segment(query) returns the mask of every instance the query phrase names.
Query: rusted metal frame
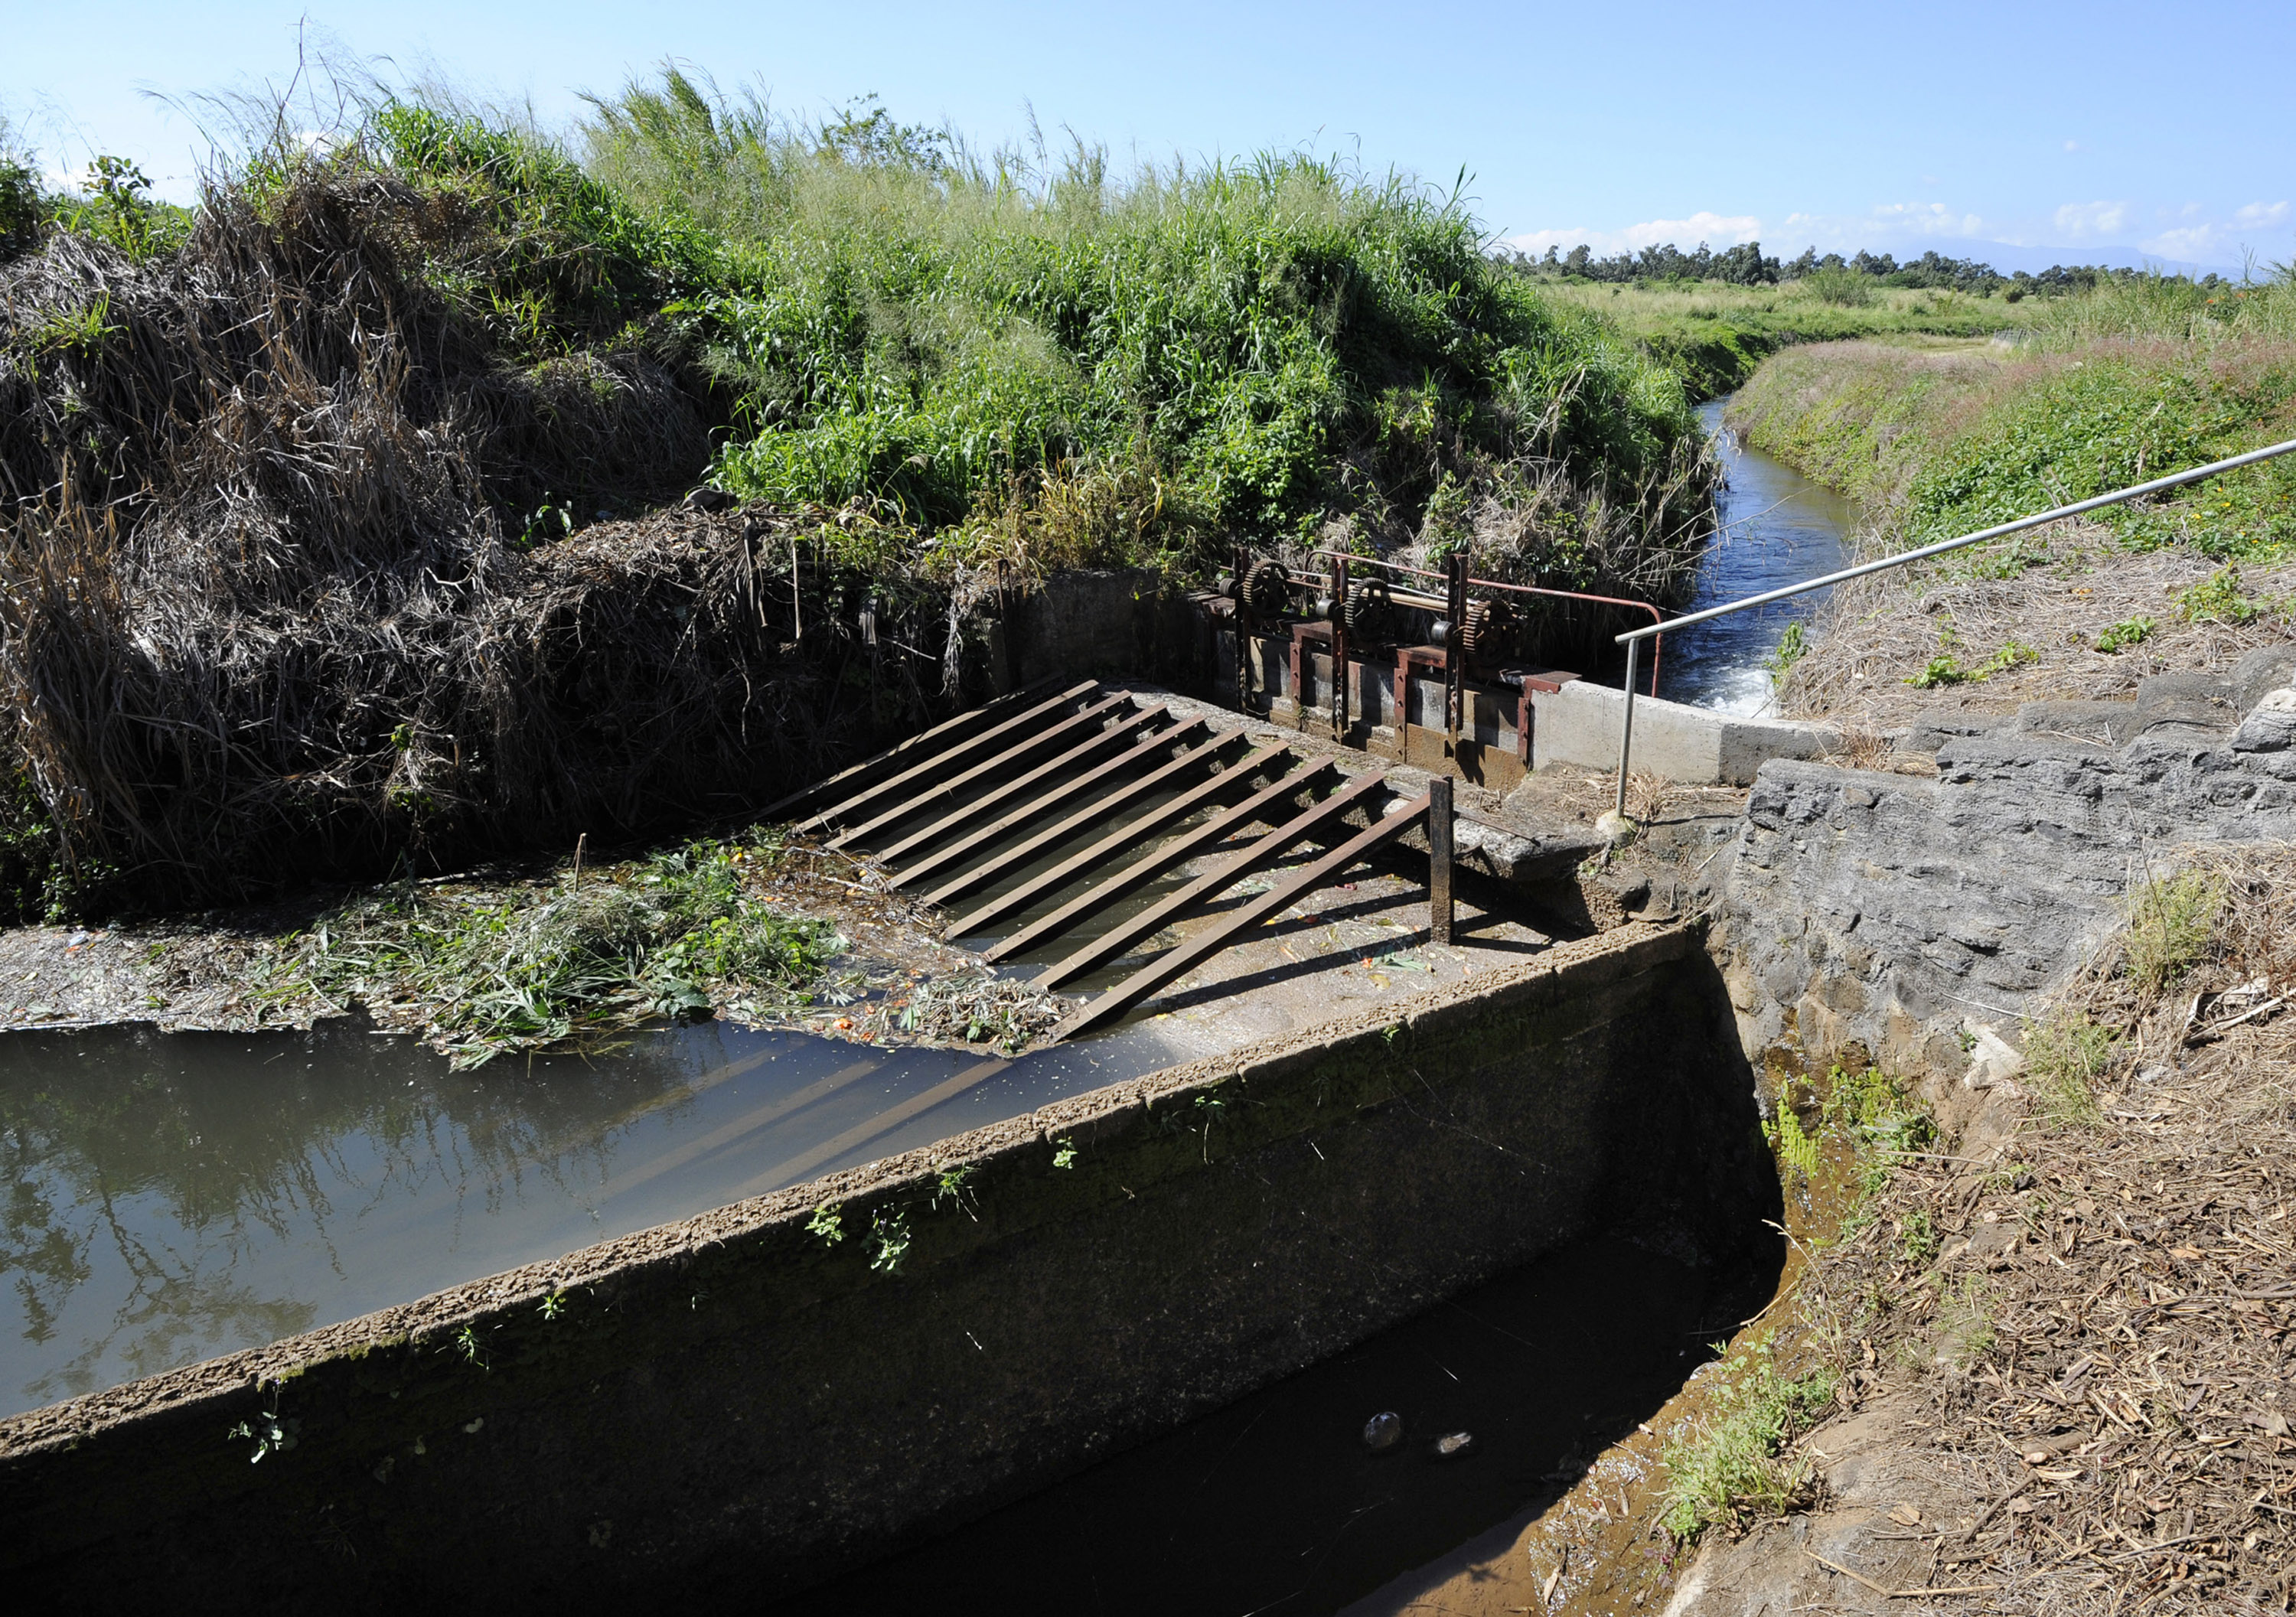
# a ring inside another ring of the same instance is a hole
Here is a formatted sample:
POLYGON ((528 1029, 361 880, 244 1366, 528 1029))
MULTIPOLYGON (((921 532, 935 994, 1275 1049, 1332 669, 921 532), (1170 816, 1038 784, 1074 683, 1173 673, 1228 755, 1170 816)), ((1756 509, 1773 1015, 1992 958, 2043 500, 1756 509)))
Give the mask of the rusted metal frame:
POLYGON ((1254 636, 1254 617, 1244 582, 1249 570, 1247 553, 1239 548, 1234 554, 1231 574, 1235 583, 1233 620, 1236 628, 1236 656, 1237 711, 1250 712, 1250 653, 1254 636))
POLYGON ((1215 898, 1229 885, 1275 861, 1383 785, 1383 776, 1374 773, 1349 779, 1341 789, 1225 859, 1217 867, 1062 959, 1034 981, 1037 986, 1053 989, 1115 958, 1197 905, 1215 898))
POLYGON ((1464 656, 1461 647, 1464 628, 1466 571, 1464 556, 1455 554, 1446 558, 1447 630, 1444 643, 1444 674, 1446 692, 1446 726, 1447 741, 1453 755, 1456 756, 1462 719, 1464 656))
MULTIPOLYGON (((889 864, 898 862, 952 834, 958 834, 1040 787, 1046 781, 1055 780, 1167 714, 1163 704, 1125 713, 1122 707, 1132 700, 1128 693, 1119 694, 1081 711, 1065 729, 1086 728, 1085 738, 1031 767, 975 795, 962 796, 946 815, 877 850, 879 858, 889 864), (1092 727, 1113 715, 1118 721, 1109 727, 1092 727)), ((947 788, 934 788, 917 802, 923 808, 933 797, 948 798, 947 788)))
MULTIPOLYGON (((974 935, 1068 885, 1080 875, 1103 866, 1110 858, 1137 848, 1142 840, 1189 817, 1207 803, 1246 783, 1287 751, 1281 744, 1263 747, 1229 769, 1219 773, 1127 824, 1103 839, 958 918, 944 930, 950 939, 974 935)), ((1103 802, 998 858, 999 865, 1018 854, 1055 845, 1063 834, 1119 807, 1145 799, 1177 775, 1186 773, 1244 736, 1233 731, 1179 757, 1128 787, 1119 799, 1103 802)), ((934 905, 977 888, 969 874, 926 899, 934 905)))
POLYGON ((1278 780, 1211 819, 1160 845, 1079 896, 990 948, 983 956, 992 962, 1010 958, 1046 940, 1063 934, 1078 921, 1128 895, 1203 849, 1214 846, 1241 827, 1262 817, 1272 804, 1295 795, 1336 767, 1330 759, 1314 759, 1301 763, 1278 780))
POLYGON ((984 732, 941 747, 907 769, 816 811, 808 823, 853 821, 894 794, 916 788, 938 772, 957 765, 975 750, 996 743, 1037 722, 1099 688, 1097 680, 1087 680, 1071 686, 1051 698, 1030 706, 984 732))
POLYGON ((1349 580, 1347 558, 1343 555, 1333 558, 1332 671, 1332 688, 1329 702, 1332 720, 1333 738, 1343 742, 1349 727, 1349 718, 1353 693, 1346 621, 1349 580))
MULTIPOLYGON (((1466 581, 1472 587, 1504 590, 1516 593, 1590 602, 1630 608, 1650 613, 1654 623, 1665 621, 1660 609, 1652 603, 1625 598, 1472 578, 1466 581)), ((1654 636, 1651 693, 1655 699, 1658 687, 1659 661, 1662 647, 1662 635, 1654 636)))
POLYGON ((1431 941, 1448 947, 1452 941, 1455 911, 1453 891, 1454 846, 1453 782, 1448 776, 1436 776, 1431 779, 1427 814, 1427 838, 1430 852, 1429 900, 1431 941))
MULTIPOLYGON (((1229 746, 1245 738, 1239 733, 1214 735, 1197 744, 1193 738, 1202 721, 1193 721, 1144 741, 1095 773, 1117 773, 1136 768, 1168 747, 1181 749, 1167 760, 1124 783, 1109 794, 1093 799, 1063 819, 1011 845, 953 876, 926 895, 924 903, 939 908, 1004 879, 1086 829, 1106 823, 1156 793, 1168 782, 1207 765, 1229 746)), ((1114 834, 1119 838, 1141 834, 1129 825, 1114 834)), ((1001 907, 1002 898, 981 908, 1001 907)), ((949 936, 970 935, 951 931, 949 936)), ((1035 886, 1033 878, 1023 888, 1035 886)))
POLYGON ((1424 578, 1439 579, 1445 577, 1444 573, 1379 557, 1353 554, 1319 546, 1310 554, 1329 558, 1350 560, 1402 573, 1407 573, 1424 578))
MULTIPOLYGON (((913 887, 997 843, 1086 796, 1095 793, 1110 776, 1136 767, 1144 759, 1185 743, 1207 726, 1201 717, 1167 729, 1144 730, 1133 738, 1134 744, 1079 774, 1058 780, 1052 787, 974 833, 897 872, 889 883, 895 887, 913 887)), ((1159 704, 1106 735, 1112 740, 1168 715, 1169 710, 1159 704)), ((1106 812, 1097 800, 1081 813, 1086 817, 1106 812)), ((984 869, 1000 866, 1010 855, 996 855, 984 869)), ((958 881, 971 881, 971 873, 958 881)))
POLYGON ((1109 710, 1131 700, 1129 693, 1118 692, 1055 721, 1049 727, 1035 730, 997 753, 947 779, 925 784, 922 790, 834 838, 829 846, 840 849, 865 840, 936 808, 944 800, 983 778, 998 776, 1056 746, 1071 733, 1087 726, 1095 727, 1109 710))
POLYGON ((1429 811, 1430 797, 1425 794, 1382 819, 1261 895, 1200 932, 1078 1010, 1054 1032, 1050 1043, 1070 1038, 1110 1022, 1232 942, 1252 927, 1281 911, 1422 820, 1429 811))

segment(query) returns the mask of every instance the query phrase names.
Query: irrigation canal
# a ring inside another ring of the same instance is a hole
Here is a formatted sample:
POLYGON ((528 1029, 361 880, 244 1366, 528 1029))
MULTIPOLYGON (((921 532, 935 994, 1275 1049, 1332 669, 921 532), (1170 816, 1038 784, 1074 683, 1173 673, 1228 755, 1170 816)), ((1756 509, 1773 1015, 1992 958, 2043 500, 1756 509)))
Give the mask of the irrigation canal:
MULTIPOLYGON (((1685 612, 1744 597, 1850 564, 1857 513, 1854 504, 1758 450, 1739 444, 1720 425, 1727 398, 1701 405, 1699 412, 1724 462, 1728 482, 1719 497, 1721 529, 1702 561, 1694 595, 1685 612)), ((1773 707, 1773 685, 1767 665, 1788 624, 1813 611, 1829 592, 1820 592, 1759 610, 1726 616, 1665 637, 1660 694, 1667 699, 1749 716, 1767 715, 1773 707)), ((1607 682, 1616 685, 1623 673, 1623 652, 1603 671, 1607 682)))
MULTIPOLYGON (((308 1329, 921 1145, 1170 1063, 1170 1039, 1145 1023, 989 1064, 977 1052, 869 1047, 714 1022, 648 1031, 609 1051, 521 1058, 458 1073, 441 1055, 346 1020, 304 1033, 165 1035, 141 1026, 36 1030, 0 1038, 0 1149, 9 1180, 0 1234, 0 1415, 12 1413, 308 1329)), ((1362 1593, 1552 1493, 1621 1420, 1629 1424, 1677 1387, 1718 1316, 1717 1277, 1608 1240, 1550 1257, 1215 1416, 852 1581, 857 1598, 917 1580, 1028 1600, 1065 1587, 1089 1610, 1163 1609, 1237 1593, 1309 1611, 1362 1593), (1551 1476, 1411 1458, 1371 1464, 1356 1434, 1365 1412, 1400 1407, 1415 1440, 1453 1425, 1553 1455, 1551 1476), (1060 1542, 1096 1546, 1081 1559, 1047 1553, 1060 1542)), ((1725 528, 1701 572, 1701 604, 1834 566, 1848 549, 1850 509, 1773 461, 1726 441, 1725 528)), ((1788 618, 1784 609, 1710 624, 1667 644, 1664 694, 1709 706, 1755 712, 1769 694, 1764 666, 1788 618)), ((1128 910, 1163 898, 1177 875, 1142 892, 1128 910)))

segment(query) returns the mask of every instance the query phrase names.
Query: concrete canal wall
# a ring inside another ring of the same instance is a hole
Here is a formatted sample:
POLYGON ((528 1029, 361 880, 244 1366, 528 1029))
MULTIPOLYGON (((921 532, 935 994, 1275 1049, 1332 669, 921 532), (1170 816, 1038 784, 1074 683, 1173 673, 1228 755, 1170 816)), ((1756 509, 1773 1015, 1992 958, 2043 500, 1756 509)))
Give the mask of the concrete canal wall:
POLYGON ((1452 1293, 1599 1228, 1621 1229, 1718 1263, 1742 1254, 1776 1197, 1721 982, 1690 931, 1633 925, 1372 1015, 1099 1091, 914 1153, 318 1332, 0 1422, 0 1575, 39 1610, 397 1605, 657 1605, 783 1593, 1042 1485, 1334 1352, 1452 1293))

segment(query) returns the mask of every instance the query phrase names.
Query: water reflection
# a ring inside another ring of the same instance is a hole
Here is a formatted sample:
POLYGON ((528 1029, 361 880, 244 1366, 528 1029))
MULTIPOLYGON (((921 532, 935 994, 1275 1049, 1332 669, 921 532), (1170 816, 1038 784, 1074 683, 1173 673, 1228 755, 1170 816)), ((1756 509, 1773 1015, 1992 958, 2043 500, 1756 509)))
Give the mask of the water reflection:
POLYGON ((311 1328, 944 1137, 1161 1064, 1155 1036, 1139 1032, 998 1063, 955 1050, 891 1051, 708 1023, 645 1034, 613 1054, 541 1057, 461 1073, 411 1042, 340 1021, 305 1035, 165 1034, 134 1027, 0 1036, 0 1413, 10 1413, 311 1328), (905 1101, 913 1110, 888 1131, 877 1123, 905 1101), (944 1101, 918 1103, 964 1079, 944 1101))

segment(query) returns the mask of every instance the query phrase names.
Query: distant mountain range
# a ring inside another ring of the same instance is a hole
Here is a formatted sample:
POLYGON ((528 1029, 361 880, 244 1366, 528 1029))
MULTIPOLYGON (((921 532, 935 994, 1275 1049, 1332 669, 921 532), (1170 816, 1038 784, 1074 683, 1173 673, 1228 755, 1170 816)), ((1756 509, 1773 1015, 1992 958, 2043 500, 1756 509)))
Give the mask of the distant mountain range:
MULTIPOLYGON (((2103 246, 2072 247, 2029 247, 1983 240, 1956 240, 1921 244, 1923 250, 1931 247, 1947 257, 1984 262, 2003 275, 2038 274, 2054 267, 2095 266, 2156 269, 2198 277, 2211 273, 2235 278, 2242 273, 2239 264, 2199 264, 2160 259, 2124 247, 2103 246)), ((1920 251, 1900 249, 1896 255, 1902 262, 1919 258, 1920 251)), ((1777 253, 1787 245, 1782 237, 1775 245, 1765 242, 1765 251, 1777 253)), ((1800 250, 1798 244, 1780 256, 1789 258, 1800 250)))

